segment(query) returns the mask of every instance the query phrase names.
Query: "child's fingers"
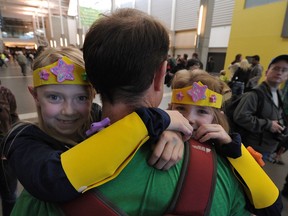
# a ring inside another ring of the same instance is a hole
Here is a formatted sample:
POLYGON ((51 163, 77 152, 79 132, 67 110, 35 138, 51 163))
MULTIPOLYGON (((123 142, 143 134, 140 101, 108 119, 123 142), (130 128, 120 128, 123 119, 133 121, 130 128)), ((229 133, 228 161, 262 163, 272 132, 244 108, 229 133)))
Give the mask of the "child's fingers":
POLYGON ((155 146, 151 156, 150 157, 148 161, 148 164, 152 166, 154 166, 161 156, 165 146, 165 144, 166 140, 165 142, 160 136, 160 138, 156 145, 155 146))
POLYGON ((148 162, 151 165, 158 169, 163 169, 165 170, 176 164, 183 156, 184 148, 184 146, 181 135, 171 131, 165 131, 161 136, 158 142, 157 143, 152 155, 151 156, 148 162))
POLYGON ((163 168, 163 170, 167 170, 171 168, 171 167, 175 165, 182 159, 184 151, 184 145, 182 144, 180 145, 175 146, 175 147, 171 156, 171 159, 167 162, 163 168))

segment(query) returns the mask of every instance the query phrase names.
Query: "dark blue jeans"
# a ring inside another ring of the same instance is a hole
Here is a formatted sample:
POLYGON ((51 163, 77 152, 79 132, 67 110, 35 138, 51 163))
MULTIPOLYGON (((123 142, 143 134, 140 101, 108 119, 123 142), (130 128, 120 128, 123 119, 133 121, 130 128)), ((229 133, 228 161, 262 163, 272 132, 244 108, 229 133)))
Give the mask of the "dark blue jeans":
POLYGON ((244 82, 233 81, 231 91, 232 89, 232 95, 239 95, 243 94, 244 90, 244 82))

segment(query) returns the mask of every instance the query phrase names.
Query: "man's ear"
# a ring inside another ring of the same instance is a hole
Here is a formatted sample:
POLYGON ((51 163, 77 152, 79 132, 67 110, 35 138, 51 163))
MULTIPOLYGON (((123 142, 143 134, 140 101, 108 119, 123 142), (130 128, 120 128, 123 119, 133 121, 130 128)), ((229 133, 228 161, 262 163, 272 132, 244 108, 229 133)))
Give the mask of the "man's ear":
POLYGON ((162 62, 159 68, 154 77, 154 89, 157 91, 159 91, 163 89, 165 76, 166 75, 167 65, 167 61, 163 61, 165 62, 162 62))

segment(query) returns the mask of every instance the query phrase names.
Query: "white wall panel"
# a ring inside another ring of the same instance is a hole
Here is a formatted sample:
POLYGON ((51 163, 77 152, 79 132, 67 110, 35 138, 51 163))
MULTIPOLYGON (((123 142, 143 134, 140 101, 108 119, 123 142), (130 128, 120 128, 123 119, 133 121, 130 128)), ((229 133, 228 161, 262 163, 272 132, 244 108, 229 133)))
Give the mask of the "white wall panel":
POLYGON ((135 4, 135 8, 144 12, 148 13, 148 0, 136 0, 135 4))
POLYGON ((182 30, 193 29, 197 28, 198 18, 198 13, 200 5, 200 0, 177 0, 176 3, 175 23, 175 30, 182 30))
POLYGON ((76 45, 77 41, 76 37, 77 33, 77 24, 75 19, 68 18, 67 21, 67 25, 69 26, 68 37, 68 42, 69 44, 73 44, 76 45))
POLYGON ((212 27, 211 29, 209 43, 209 48, 219 48, 228 47, 229 38, 231 29, 231 26, 223 26, 219 27, 212 27))
POLYGON ((212 21, 212 26, 231 25, 234 6, 235 4, 235 0, 215 0, 214 7, 214 9, 212 21))
POLYGON ((152 0, 151 3, 151 15, 160 19, 167 28, 170 29, 171 24, 172 6, 172 0, 152 0))

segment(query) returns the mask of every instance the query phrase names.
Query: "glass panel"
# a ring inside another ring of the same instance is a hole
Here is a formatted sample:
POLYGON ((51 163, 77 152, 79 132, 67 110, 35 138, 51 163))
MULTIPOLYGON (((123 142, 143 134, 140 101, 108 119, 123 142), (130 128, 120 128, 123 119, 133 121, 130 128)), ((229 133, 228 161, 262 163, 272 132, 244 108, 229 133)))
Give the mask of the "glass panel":
POLYGON ((248 8, 257 6, 264 5, 266 4, 276 2, 281 1, 283 0, 246 0, 245 3, 245 8, 248 8))
POLYGON ((2 37, 5 38, 15 38, 26 39, 30 39, 34 38, 33 23, 32 21, 26 21, 18 19, 13 18, 3 17, 2 33, 2 37))

